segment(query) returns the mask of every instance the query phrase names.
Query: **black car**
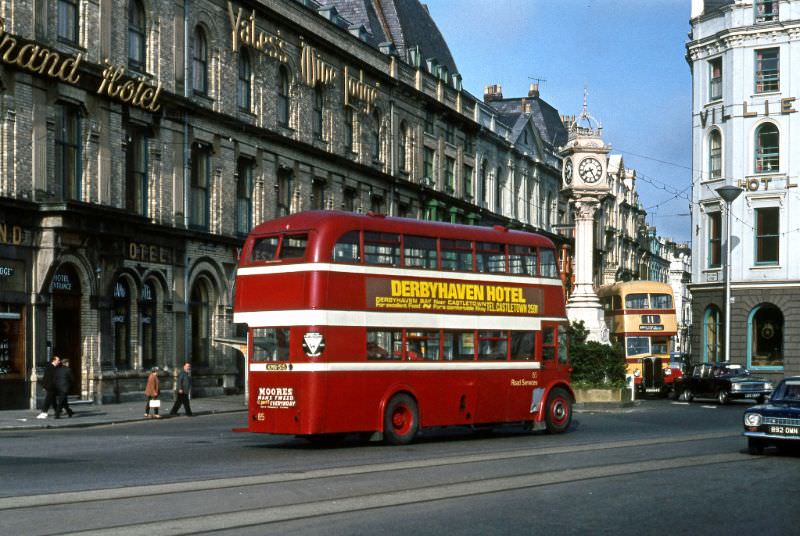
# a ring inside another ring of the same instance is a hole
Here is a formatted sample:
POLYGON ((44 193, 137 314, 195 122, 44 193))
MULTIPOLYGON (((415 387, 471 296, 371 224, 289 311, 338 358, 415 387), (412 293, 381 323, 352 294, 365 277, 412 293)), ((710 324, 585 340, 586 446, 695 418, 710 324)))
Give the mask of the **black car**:
POLYGON ((750 371, 740 365, 727 363, 704 363, 694 365, 688 369, 686 374, 675 383, 675 395, 678 399, 690 402, 696 397, 715 398, 721 404, 725 404, 733 399, 751 399, 762 403, 772 392, 773 384, 767 379, 751 375, 750 371))
POLYGON ((743 417, 744 433, 748 441, 748 449, 751 454, 761 454, 765 446, 774 445, 780 448, 793 444, 800 445, 800 375, 783 379, 778 385, 767 403, 751 407, 746 410, 743 417))

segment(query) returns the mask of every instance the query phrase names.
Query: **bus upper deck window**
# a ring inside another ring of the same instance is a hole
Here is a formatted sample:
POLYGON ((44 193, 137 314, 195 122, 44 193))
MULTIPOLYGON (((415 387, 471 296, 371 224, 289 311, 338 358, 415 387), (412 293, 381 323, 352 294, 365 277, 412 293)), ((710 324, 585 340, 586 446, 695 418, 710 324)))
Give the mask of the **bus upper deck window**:
POLYGON ((554 250, 550 249, 540 249, 540 275, 544 277, 556 277, 558 276, 554 250))
POLYGON ((301 259, 305 258, 306 249, 308 242, 308 235, 304 234, 300 235, 285 235, 283 238, 280 250, 279 257, 284 260, 289 259, 301 259))
POLYGON ((625 298, 625 305, 626 309, 649 309, 648 295, 643 293, 636 294, 628 294, 625 298))
POLYGON ((360 231, 351 231, 346 233, 339 238, 334 246, 333 253, 333 262, 348 263, 360 263, 360 248, 359 243, 360 231))
POLYGON ((537 251, 535 247, 515 245, 509 246, 509 269, 510 273, 519 275, 536 276, 537 255, 537 251))
POLYGON ((485 243, 481 242, 476 244, 477 268, 477 272, 488 273, 506 273, 505 245, 493 243, 485 243))
POLYGON ((440 239, 441 259, 441 270, 462 271, 469 272, 473 270, 473 250, 471 241, 463 240, 458 240, 440 239))
POLYGON ((672 309, 672 295, 668 294, 651 294, 650 297, 653 310, 654 309, 672 309))
POLYGON ((263 238, 257 239, 254 244, 252 249, 251 258, 252 261, 270 261, 275 260, 275 256, 278 248, 279 240, 279 236, 271 236, 263 238))
POLYGON ((374 232, 364 232, 364 258, 366 264, 390 266, 399 267, 400 255, 400 237, 398 234, 374 232))
POLYGON ((435 238, 415 236, 404 236, 403 245, 404 266, 408 268, 427 269, 437 269, 437 242, 435 238))

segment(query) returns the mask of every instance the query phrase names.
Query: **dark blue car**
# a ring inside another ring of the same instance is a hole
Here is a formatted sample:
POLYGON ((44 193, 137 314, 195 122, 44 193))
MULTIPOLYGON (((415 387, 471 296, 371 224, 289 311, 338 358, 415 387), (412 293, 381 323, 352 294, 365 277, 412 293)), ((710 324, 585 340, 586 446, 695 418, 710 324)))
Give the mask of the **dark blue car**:
POLYGON ((743 421, 744 433, 748 441, 748 450, 750 454, 761 454, 765 446, 774 445, 779 448, 788 446, 793 444, 800 445, 800 375, 783 379, 775 389, 767 403, 754 406, 749 408, 745 411, 743 421))

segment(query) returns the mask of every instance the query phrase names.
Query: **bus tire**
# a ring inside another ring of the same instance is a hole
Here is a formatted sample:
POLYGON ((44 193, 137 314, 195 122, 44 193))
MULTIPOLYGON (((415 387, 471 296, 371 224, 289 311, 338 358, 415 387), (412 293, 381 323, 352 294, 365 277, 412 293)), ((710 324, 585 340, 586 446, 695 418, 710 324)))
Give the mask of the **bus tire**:
POLYGON ((551 390, 548 395, 545 409, 546 413, 545 417, 545 421, 547 432, 552 434, 565 432, 569 428, 572 418, 572 402, 570 394, 563 388, 558 387, 551 390))
POLYGON ((394 445, 403 445, 408 444, 413 440, 417 433, 419 428, 419 414, 417 405, 413 398, 406 394, 396 394, 389 402, 386 407, 384 417, 384 436, 386 443, 394 445))

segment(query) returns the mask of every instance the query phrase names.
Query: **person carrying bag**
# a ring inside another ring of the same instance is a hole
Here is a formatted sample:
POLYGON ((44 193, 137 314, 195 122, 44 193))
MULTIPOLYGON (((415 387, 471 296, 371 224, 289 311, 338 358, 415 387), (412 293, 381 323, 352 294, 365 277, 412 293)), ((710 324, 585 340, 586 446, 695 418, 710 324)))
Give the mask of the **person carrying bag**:
POLYGON ((159 410, 160 406, 159 393, 158 367, 153 367, 148 377, 145 392, 146 399, 145 418, 150 418, 150 408, 153 412, 152 418, 160 419, 159 410))

